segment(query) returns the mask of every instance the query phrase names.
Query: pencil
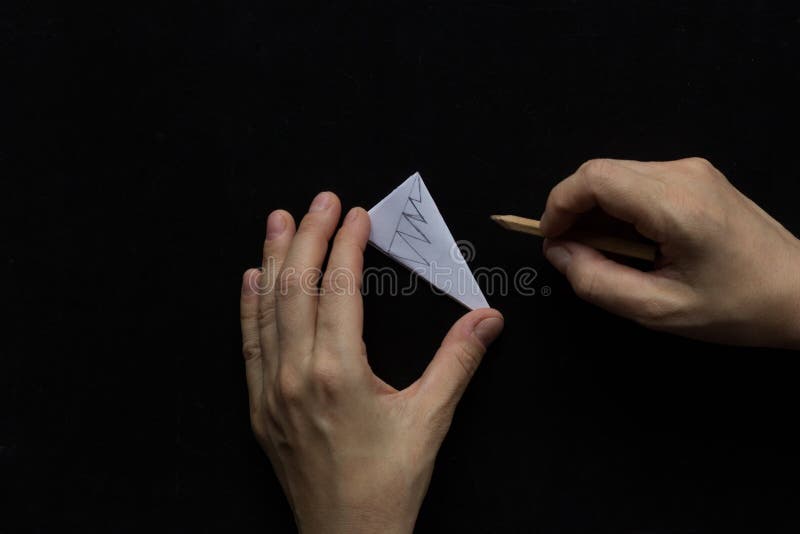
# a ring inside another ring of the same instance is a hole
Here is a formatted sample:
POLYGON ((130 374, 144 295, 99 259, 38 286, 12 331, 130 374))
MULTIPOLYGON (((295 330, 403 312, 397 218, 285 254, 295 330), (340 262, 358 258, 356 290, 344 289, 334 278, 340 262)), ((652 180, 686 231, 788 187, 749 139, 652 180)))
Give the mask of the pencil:
MULTIPOLYGON (((576 241, 599 250, 650 261, 655 261, 657 253, 657 248, 655 244, 616 237, 614 236, 594 234, 584 231, 579 232, 575 231, 566 233, 562 238, 576 241)), ((505 229, 544 237, 540 229, 540 221, 512 215, 491 215, 492 219, 505 229)))

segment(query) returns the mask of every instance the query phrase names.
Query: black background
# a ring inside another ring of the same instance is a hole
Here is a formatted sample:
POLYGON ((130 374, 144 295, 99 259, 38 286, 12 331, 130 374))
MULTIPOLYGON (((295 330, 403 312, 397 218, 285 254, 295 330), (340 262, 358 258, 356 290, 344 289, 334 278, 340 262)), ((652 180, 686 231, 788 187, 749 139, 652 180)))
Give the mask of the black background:
MULTIPOLYGON (((258 262, 266 214, 279 206, 301 216, 316 191, 337 191, 345 207, 374 204, 414 170, 422 172, 456 238, 471 240, 477 253, 472 265, 537 269, 536 290, 548 285, 553 294, 489 296, 506 317, 506 331, 487 356, 464 398, 439 456, 430 490, 419 516, 417 532, 791 532, 798 528, 800 441, 795 435, 798 403, 796 353, 708 345, 652 333, 582 303, 542 257, 537 239, 503 232, 487 219, 492 212, 539 216, 550 188, 588 158, 601 156, 661 160, 701 154, 716 164, 734 184, 796 233, 799 229, 796 114, 800 82, 800 11, 793 2, 527 2, 466 0, 454 2, 279 5, 264 1, 84 5, 5 2, 0 6, 0 143, 6 311, 0 363, 0 532, 291 532, 292 516, 268 463, 249 432, 238 319, 240 273, 258 262)), ((422 287, 410 298, 367 296, 365 336, 374 370, 397 387, 408 384, 421 372, 451 323, 464 311, 457 304, 422 287), (412 335, 398 335, 396 324, 414 328, 412 335)), ((366 265, 392 265, 370 249, 366 265)))

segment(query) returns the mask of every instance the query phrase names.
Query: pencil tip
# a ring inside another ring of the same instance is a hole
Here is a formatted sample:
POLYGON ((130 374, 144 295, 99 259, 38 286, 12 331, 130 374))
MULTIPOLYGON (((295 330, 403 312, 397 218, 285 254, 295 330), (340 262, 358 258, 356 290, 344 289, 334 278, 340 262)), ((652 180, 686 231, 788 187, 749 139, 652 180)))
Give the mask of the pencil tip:
POLYGON ((491 215, 490 218, 492 220, 502 227, 507 229, 507 223, 504 219, 504 216, 500 215, 491 215))

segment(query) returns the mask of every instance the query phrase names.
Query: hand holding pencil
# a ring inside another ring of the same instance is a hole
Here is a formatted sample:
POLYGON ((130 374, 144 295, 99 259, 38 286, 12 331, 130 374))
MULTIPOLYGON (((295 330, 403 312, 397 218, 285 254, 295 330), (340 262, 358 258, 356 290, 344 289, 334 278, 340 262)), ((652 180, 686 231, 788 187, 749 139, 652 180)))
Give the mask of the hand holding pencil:
POLYGON ((541 222, 514 216, 493 216, 502 227, 545 237, 543 249, 547 259, 567 277, 579 297, 654 329, 663 330, 695 338, 726 343, 800 348, 800 241, 730 184, 725 176, 704 159, 692 158, 669 162, 642 162, 623 160, 591 160, 551 190, 541 222), (646 242, 576 230, 576 221, 588 212, 597 209, 634 227, 646 242), (653 270, 643 271, 603 255, 602 250, 656 262, 653 270))

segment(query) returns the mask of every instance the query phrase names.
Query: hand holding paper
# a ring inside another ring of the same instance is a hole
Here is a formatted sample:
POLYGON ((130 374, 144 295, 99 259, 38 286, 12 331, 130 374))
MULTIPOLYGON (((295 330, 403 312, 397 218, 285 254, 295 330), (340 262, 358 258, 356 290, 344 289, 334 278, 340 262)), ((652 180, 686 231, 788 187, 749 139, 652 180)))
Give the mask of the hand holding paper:
MULTIPOLYGON (((400 392, 372 374, 362 339, 363 305, 360 291, 339 292, 330 273, 351 272, 360 280, 364 251, 370 231, 370 219, 364 209, 353 208, 336 231, 341 211, 339 199, 331 193, 318 194, 296 232, 292 215, 279 209, 269 216, 261 270, 251 269, 245 273, 241 295, 241 322, 252 426, 258 441, 270 459, 303 533, 410 533, 429 483, 437 452, 450 424, 456 406, 489 344, 502 330, 503 319, 497 310, 481 309, 468 313, 455 323, 421 378, 400 392), (326 254, 328 241, 337 233, 319 293, 303 287, 304 273, 319 272, 326 254)), ((433 245, 450 236, 432 202, 426 205, 426 191, 420 179, 420 225, 433 245)), ((412 235, 412 229, 394 222, 391 232, 412 235)), ((431 261, 441 257, 431 249, 418 248, 431 261)), ((387 243, 389 254, 409 252, 387 243)), ((417 237, 406 237, 414 243, 426 241, 417 237)))

